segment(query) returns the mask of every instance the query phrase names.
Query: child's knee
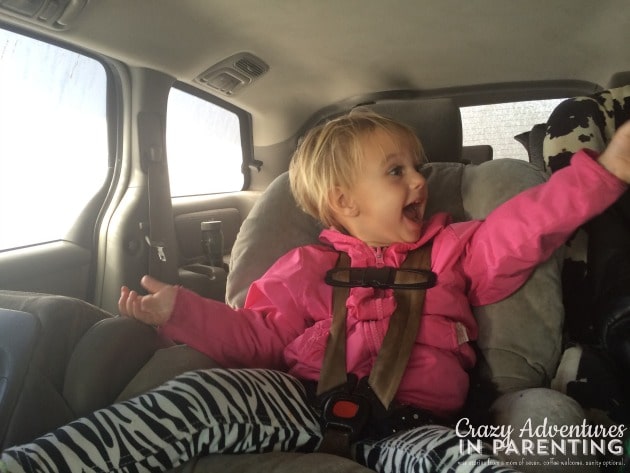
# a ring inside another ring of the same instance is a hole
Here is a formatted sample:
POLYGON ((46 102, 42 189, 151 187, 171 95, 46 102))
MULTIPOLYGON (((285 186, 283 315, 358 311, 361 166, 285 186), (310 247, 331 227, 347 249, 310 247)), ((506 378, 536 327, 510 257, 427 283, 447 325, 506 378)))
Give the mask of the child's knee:
MULTIPOLYGON (((491 415, 495 425, 510 426, 511 435, 509 440, 503 439, 493 445, 494 453, 501 458, 506 459, 524 461, 517 467, 523 471, 539 472, 544 467, 544 471, 566 471, 566 462, 571 461, 571 471, 582 472, 594 472, 599 471, 598 467, 589 465, 597 462, 597 456, 584 453, 581 447, 576 452, 568 441, 574 438, 562 434, 557 429, 568 429, 572 426, 581 426, 586 422, 583 410, 576 401, 560 392, 544 388, 533 388, 506 394, 498 398, 491 407, 491 415)), ((579 440, 590 441, 589 437, 579 440)))

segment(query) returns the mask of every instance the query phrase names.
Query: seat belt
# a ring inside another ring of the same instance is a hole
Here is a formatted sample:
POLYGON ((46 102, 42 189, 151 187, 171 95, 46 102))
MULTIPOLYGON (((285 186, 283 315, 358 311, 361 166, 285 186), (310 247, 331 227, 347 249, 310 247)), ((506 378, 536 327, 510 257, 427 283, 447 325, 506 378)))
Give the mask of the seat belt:
POLYGON ((179 283, 178 260, 176 250, 176 238, 174 225, 164 138, 163 116, 157 113, 147 112, 139 112, 138 117, 138 127, 139 145, 142 162, 147 174, 147 186, 149 213, 149 228, 145 237, 149 245, 148 274, 166 283, 175 284, 179 283))
POLYGON ((369 417, 378 417, 387 411, 397 391, 406 368, 419 328, 427 288, 435 286, 436 276, 430 270, 432 244, 428 244, 410 252, 400 268, 350 268, 350 257, 345 253, 341 252, 334 272, 341 273, 335 276, 342 281, 342 285, 335 285, 333 292, 333 318, 316 394, 322 401, 324 439, 318 451, 348 456, 350 443, 369 417), (350 389, 349 396, 347 388, 349 381, 346 366, 346 301, 353 286, 393 287, 397 305, 390 319, 389 326, 369 377, 350 389), (353 391, 358 393, 359 397, 353 397, 353 391), (357 279, 356 271, 362 273, 357 279))

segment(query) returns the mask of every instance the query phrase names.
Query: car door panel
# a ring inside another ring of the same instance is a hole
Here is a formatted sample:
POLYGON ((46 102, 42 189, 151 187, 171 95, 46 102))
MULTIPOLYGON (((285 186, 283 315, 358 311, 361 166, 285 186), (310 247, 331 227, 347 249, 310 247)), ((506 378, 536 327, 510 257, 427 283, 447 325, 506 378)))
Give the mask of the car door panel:
POLYGON ((225 296, 225 287, 230 256, 230 252, 242 223, 260 193, 245 191, 192 198, 174 199, 173 204, 174 221, 180 270, 179 275, 181 281, 184 286, 199 293, 203 296, 223 301, 225 296), (201 221, 221 220, 224 240, 224 268, 211 268, 206 262, 201 243, 201 221))
POLYGON ((241 212, 236 208, 224 208, 222 209, 211 209, 180 214, 175 217, 175 228, 178 241, 178 247, 180 260, 180 264, 200 263, 204 261, 204 255, 202 251, 201 236, 201 223, 205 221, 221 221, 224 245, 224 256, 228 258, 242 221, 241 212))
POLYGON ((48 293, 68 296, 86 300, 89 292, 89 278, 92 255, 90 251, 74 243, 66 241, 57 241, 0 253, 0 289, 48 293))

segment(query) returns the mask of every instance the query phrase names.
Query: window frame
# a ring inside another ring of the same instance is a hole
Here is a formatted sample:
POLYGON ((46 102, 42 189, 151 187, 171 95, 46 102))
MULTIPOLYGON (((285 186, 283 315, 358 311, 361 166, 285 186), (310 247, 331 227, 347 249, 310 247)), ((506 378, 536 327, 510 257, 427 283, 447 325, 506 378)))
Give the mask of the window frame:
POLYGON ((114 60, 108 57, 49 36, 8 23, 0 21, 0 29, 74 53, 96 61, 102 66, 105 73, 105 109, 107 154, 106 172, 102 184, 86 202, 76 219, 63 235, 56 239, 24 244, 16 247, 0 249, 0 254, 17 250, 45 245, 57 242, 72 242, 93 251, 97 250, 99 229, 104 217, 105 211, 112 200, 115 187, 121 173, 120 161, 123 126, 122 116, 123 104, 121 79, 116 72, 117 67, 114 60), (85 212, 96 206, 97 210, 90 212, 85 212))

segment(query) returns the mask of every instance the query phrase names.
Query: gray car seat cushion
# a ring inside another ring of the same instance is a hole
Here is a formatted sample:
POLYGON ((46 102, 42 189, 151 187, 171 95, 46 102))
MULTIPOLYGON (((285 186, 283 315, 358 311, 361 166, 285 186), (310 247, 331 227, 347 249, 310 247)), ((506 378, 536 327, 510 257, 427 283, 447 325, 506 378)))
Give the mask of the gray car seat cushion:
MULTIPOLYGON (((564 312, 562 300, 561 279, 563 252, 562 247, 547 261, 539 266, 524 286, 511 296, 495 304, 473 308, 479 325, 478 345, 483 356, 479 364, 483 377, 492 381, 501 393, 543 386, 548 386, 555 373, 561 355, 564 312)), ((482 219, 494 208, 522 190, 544 182, 545 174, 537 167, 525 161, 502 159, 488 162, 478 166, 466 166, 462 183, 462 200, 467 218, 482 219)))

